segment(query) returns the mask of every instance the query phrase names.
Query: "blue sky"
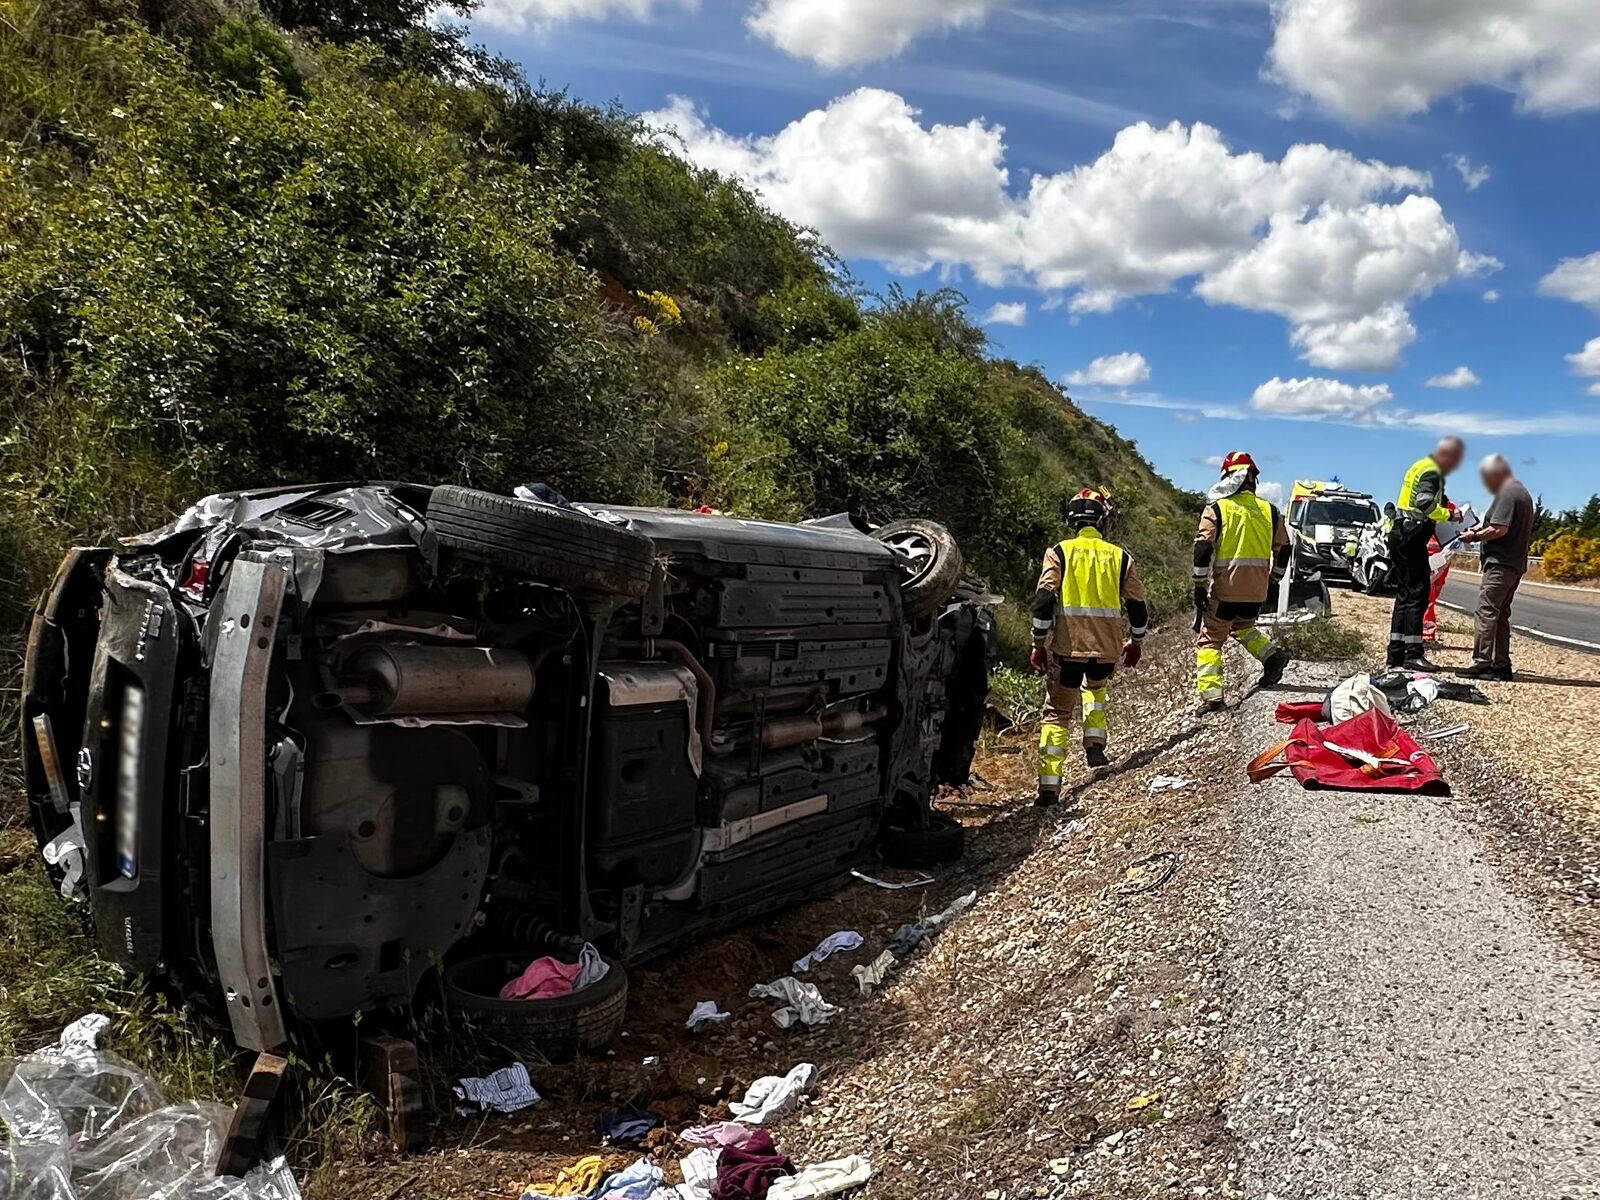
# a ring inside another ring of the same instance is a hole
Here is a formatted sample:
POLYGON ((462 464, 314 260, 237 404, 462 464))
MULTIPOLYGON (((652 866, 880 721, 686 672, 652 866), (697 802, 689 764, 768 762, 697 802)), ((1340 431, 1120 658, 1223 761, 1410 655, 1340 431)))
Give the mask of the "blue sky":
MULTIPOLYGON (((1473 457, 1498 449, 1552 506, 1574 505, 1599 488, 1590 460, 1600 447, 1600 344, 1600 9, 1577 0, 1284 0, 1275 10, 1257 0, 700 0, 487 0, 473 31, 536 78, 598 103, 614 99, 677 131, 687 157, 741 175, 781 212, 820 231, 868 288, 958 286, 1005 353, 1038 364, 1180 484, 1200 489, 1216 474, 1206 460, 1240 447, 1257 454, 1269 482, 1332 476, 1384 494, 1440 432, 1462 431, 1473 457)), ((1455 493, 1476 499, 1477 480, 1460 478, 1455 493)))

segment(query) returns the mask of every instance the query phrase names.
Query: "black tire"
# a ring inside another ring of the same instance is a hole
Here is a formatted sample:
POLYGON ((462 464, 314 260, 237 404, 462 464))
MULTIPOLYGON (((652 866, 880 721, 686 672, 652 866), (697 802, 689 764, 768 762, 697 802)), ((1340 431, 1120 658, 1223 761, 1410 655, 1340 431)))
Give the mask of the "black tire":
POLYGON ((499 988, 524 969, 534 955, 495 953, 467 957, 446 968, 443 982, 446 1001, 453 1014, 463 1014, 471 1020, 478 1032, 528 1061, 563 1061, 582 1053, 604 1050, 621 1030, 626 1008, 628 982, 625 968, 607 957, 609 969, 602 979, 579 992, 545 999, 507 1000, 498 997, 499 988))
POLYGON ((648 587, 656 549, 649 538, 572 509, 538 502, 529 502, 460 487, 440 486, 434 490, 426 512, 429 525, 440 547, 473 560, 507 568, 534 579, 579 592, 641 597, 648 587))
POLYGON ((873 533, 877 539, 901 551, 910 561, 904 565, 905 572, 900 589, 905 614, 914 620, 931 616, 950 599, 960 581, 963 569, 963 559, 955 539, 945 527, 929 520, 915 518, 889 522, 873 533))
POLYGON ((930 810, 925 828, 905 828, 890 824, 885 826, 880 837, 880 850, 885 863, 892 867, 917 869, 954 862, 960 858, 964 850, 964 828, 947 814, 930 810))

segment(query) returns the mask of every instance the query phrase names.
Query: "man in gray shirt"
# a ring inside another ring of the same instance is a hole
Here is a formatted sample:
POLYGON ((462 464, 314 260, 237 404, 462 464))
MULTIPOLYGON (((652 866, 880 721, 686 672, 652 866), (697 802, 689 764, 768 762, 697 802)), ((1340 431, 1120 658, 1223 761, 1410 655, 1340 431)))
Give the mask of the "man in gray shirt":
POLYGON ((1535 502, 1524 485, 1514 477, 1505 457, 1495 454, 1484 460, 1479 469, 1484 483, 1494 498, 1482 525, 1461 535, 1463 543, 1481 543, 1482 568, 1480 594, 1475 623, 1474 664, 1463 674, 1473 678, 1509 681, 1513 677, 1510 655, 1511 610, 1513 599, 1527 567, 1535 517, 1535 502))

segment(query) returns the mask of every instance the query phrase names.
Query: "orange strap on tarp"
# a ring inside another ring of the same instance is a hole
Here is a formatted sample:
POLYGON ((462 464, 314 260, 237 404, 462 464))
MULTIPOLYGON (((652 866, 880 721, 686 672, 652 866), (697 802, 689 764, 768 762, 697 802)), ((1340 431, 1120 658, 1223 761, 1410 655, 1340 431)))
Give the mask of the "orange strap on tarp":
POLYGON ((1258 783, 1288 768, 1289 764, 1283 756, 1292 744, 1306 744, 1299 739, 1290 738, 1273 745, 1253 758, 1247 766, 1247 775, 1252 783, 1258 783))

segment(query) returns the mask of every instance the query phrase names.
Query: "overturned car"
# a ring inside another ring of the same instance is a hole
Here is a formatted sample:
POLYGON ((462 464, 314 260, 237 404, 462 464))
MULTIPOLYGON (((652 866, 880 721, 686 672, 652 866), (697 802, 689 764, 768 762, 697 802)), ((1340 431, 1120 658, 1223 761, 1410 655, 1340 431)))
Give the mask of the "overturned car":
POLYGON ((959 856, 961 828, 929 806, 936 786, 967 779, 994 648, 987 598, 962 582, 959 550, 941 526, 911 519, 868 532, 846 518, 792 526, 670 510, 590 507, 407 484, 332 484, 214 495, 162 530, 107 548, 75 548, 65 558, 30 627, 24 683, 24 756, 31 807, 44 856, 64 894, 86 898, 102 952, 133 970, 178 978, 224 1005, 240 1046, 271 1050, 305 1025, 406 1005, 433 970, 447 999, 498 1021, 542 1023, 570 1049, 603 1044, 622 1017, 628 964, 823 892, 877 857, 912 866, 959 856), (536 953, 575 959, 588 942, 614 964, 603 984, 562 1006, 499 1000, 499 988, 536 953))

